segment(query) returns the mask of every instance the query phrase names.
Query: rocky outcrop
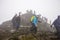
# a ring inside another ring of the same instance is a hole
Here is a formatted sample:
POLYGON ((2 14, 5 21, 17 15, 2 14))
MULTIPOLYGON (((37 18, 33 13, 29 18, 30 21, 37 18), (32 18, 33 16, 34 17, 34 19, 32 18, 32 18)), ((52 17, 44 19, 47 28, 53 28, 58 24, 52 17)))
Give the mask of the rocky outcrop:
MULTIPOLYGON (((29 27, 31 27, 30 20, 31 16, 35 14, 32 13, 32 11, 26 11, 28 12, 22 15, 21 16, 21 23, 18 34, 22 34, 27 33, 31 30, 30 29, 29 27)), ((7 38, 11 36, 12 36, 11 30, 15 30, 15 29, 12 24, 11 20, 4 22, 0 25, 0 39, 2 40, 3 38, 7 38)), ((52 32, 52 34, 54 30, 53 30, 47 22, 45 22, 41 19, 40 18, 41 22, 42 23, 38 23, 38 28, 37 26, 38 32, 42 33, 41 32, 43 31, 44 32, 52 32)))

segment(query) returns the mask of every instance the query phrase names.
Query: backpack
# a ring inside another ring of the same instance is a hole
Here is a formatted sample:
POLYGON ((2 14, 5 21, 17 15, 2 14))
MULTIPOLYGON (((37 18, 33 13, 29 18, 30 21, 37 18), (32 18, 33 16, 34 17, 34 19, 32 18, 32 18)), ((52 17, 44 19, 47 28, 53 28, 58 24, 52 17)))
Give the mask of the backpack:
POLYGON ((32 16, 30 20, 32 23, 33 21, 35 16, 32 16))

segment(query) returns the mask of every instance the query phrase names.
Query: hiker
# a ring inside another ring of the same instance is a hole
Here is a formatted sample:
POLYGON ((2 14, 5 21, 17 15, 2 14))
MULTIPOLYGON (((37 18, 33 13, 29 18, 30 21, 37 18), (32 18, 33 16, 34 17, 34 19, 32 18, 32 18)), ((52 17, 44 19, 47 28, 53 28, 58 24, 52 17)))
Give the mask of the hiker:
POLYGON ((19 28, 20 24, 20 13, 19 11, 19 16, 17 16, 17 14, 14 16, 12 20, 13 26, 16 30, 16 32, 19 28))
POLYGON ((20 13, 19 11, 19 16, 16 17, 16 30, 18 30, 20 25, 20 20, 21 22, 20 17, 20 13))
POLYGON ((37 31, 37 26, 38 20, 38 16, 34 15, 31 17, 31 26, 32 24, 31 31, 34 32, 36 35, 37 31))
POLYGON ((13 27, 17 26, 16 25, 16 19, 17 15, 16 13, 12 20, 13 27))
POLYGON ((60 40, 60 14, 57 19, 53 22, 53 24, 55 27, 57 31, 57 33, 56 34, 59 39, 60 40))

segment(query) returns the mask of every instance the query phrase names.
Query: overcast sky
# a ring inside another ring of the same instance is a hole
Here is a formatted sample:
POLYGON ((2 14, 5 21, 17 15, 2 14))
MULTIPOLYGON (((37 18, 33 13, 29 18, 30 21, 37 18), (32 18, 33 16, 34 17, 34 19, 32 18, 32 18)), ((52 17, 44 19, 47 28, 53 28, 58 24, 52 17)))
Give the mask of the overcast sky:
POLYGON ((0 23, 1 23, 8 20, 12 19, 12 17, 13 17, 15 13, 17 13, 21 11, 23 13, 27 12, 26 11, 26 10, 30 10, 30 9, 34 11, 35 10, 37 14, 41 14, 43 16, 47 18, 53 22, 57 17, 59 14, 60 16, 60 0, 0 0, 0 23))

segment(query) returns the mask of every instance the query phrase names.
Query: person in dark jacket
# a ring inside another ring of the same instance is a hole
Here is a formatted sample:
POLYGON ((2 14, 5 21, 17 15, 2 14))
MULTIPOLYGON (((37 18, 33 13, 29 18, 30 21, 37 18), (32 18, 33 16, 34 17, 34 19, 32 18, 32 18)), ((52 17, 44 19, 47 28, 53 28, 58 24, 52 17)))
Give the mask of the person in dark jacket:
POLYGON ((19 28, 21 19, 20 18, 20 13, 19 11, 19 16, 16 17, 16 30, 20 29, 19 28))
POLYGON ((56 33, 59 39, 60 40, 60 14, 57 19, 53 22, 53 24, 55 27, 57 31, 57 33, 56 33))
POLYGON ((16 15, 12 18, 12 22, 14 28, 16 25, 16 20, 17 14, 14 14, 16 15))
POLYGON ((14 16, 12 20, 13 26, 16 30, 16 32, 19 28, 20 24, 20 11, 18 17, 17 14, 14 16))

